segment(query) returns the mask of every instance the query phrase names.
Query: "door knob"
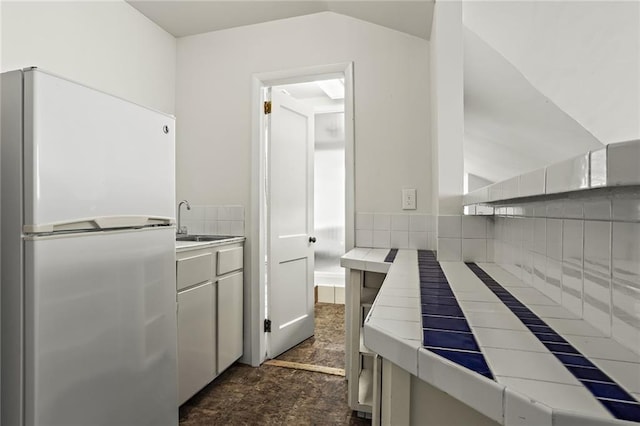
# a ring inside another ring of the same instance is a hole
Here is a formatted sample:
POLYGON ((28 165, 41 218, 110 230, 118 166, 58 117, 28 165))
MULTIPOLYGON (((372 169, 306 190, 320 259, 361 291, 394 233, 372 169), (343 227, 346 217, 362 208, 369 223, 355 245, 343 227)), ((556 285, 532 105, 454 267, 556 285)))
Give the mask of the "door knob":
POLYGON ((317 239, 316 241, 316 237, 312 237, 314 236, 310 237, 309 238, 309 242, 312 243, 316 243, 317 239))

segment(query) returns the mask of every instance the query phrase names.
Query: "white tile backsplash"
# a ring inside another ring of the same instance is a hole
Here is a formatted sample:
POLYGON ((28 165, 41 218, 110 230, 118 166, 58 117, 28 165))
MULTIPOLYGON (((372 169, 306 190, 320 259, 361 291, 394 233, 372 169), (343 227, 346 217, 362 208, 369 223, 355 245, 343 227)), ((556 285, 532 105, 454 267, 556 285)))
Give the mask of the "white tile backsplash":
POLYGON ((513 216, 496 216, 492 218, 494 239, 487 245, 493 248, 494 262, 523 280, 591 325, 597 332, 613 338, 634 352, 640 355, 640 200, 629 194, 620 196, 560 199, 517 205, 505 205, 498 210, 505 213, 532 209, 534 218, 513 216))
POLYGON ((462 261, 462 240, 459 238, 440 238, 439 236, 438 241, 437 256, 439 261, 462 261))
POLYGON ((436 250, 437 240, 435 229, 436 217, 428 214, 402 213, 374 213, 358 212, 356 216, 356 228, 355 232, 356 246, 361 247, 412 249, 436 250))
POLYGON ((391 229, 391 216, 388 214, 374 213, 373 228, 376 231, 383 231, 381 230, 387 231, 391 229))
POLYGON ((369 248, 373 247, 373 230, 358 230, 358 228, 355 232, 355 243, 357 247, 365 247, 369 248))
POLYGON ((462 235, 464 239, 473 238, 480 238, 484 239, 487 238, 487 222, 486 218, 479 216, 462 216, 462 235))
POLYGON ((218 219, 218 206, 205 206, 205 220, 210 221, 217 221, 218 219))
POLYGON ((390 237, 390 230, 373 230, 373 248, 391 248, 390 237))
POLYGON ((614 199, 612 203, 612 215, 614 221, 640 221, 640 199, 614 199))
POLYGON ((408 248, 417 249, 430 249, 428 242, 428 234, 430 233, 425 232, 413 231, 408 232, 408 248))
POLYGON ((462 241, 462 261, 483 262, 487 262, 487 244, 486 239, 471 239, 464 238, 462 241))
POLYGON ((409 231, 409 220, 410 216, 403 214, 392 214, 391 217, 391 231, 409 231))
POLYGON ((234 205, 226 206, 204 205, 192 205, 190 210, 183 209, 181 215, 183 223, 187 228, 189 234, 229 235, 238 236, 245 236, 244 207, 234 205))
POLYGON ((595 200, 591 201, 586 201, 583 206, 584 216, 585 219, 603 220, 607 220, 607 221, 611 219, 611 200, 595 200))
POLYGON ((430 217, 426 215, 409 215, 409 231, 416 232, 426 232, 430 230, 429 227, 430 217))
POLYGON ((409 231, 396 231, 392 230, 390 234, 390 244, 392 248, 407 248, 409 245, 409 231))
POLYGON ((634 350, 638 351, 640 347, 640 223, 629 223, 613 222, 612 271, 612 294, 613 310, 612 315, 612 334, 615 339, 634 350))
POLYGON ((438 216, 438 238, 462 238, 462 216, 458 215, 454 216, 438 216))
POLYGON ((357 213, 356 215, 355 230, 373 230, 374 217, 372 213, 357 213))

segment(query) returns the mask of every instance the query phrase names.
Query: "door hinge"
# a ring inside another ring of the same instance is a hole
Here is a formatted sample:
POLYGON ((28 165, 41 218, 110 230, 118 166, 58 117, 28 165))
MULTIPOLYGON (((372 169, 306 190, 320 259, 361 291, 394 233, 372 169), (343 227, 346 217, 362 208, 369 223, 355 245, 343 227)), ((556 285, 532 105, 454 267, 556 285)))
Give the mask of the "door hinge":
POLYGON ((271 113, 272 102, 270 101, 265 101, 264 104, 264 114, 266 115, 271 113))
POLYGON ((266 332, 270 333, 271 331, 271 320, 267 319, 265 319, 264 322, 264 332, 266 332))

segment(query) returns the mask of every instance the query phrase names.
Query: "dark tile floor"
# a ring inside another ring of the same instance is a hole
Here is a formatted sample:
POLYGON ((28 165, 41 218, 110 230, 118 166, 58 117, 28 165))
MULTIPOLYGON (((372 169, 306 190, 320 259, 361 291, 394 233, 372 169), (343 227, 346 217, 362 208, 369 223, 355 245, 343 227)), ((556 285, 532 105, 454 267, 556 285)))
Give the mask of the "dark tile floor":
MULTIPOLYGON (((314 372, 264 365, 258 368, 236 363, 228 369, 213 382, 184 404, 180 409, 180 426, 207 425, 369 425, 370 421, 358 418, 348 407, 346 402, 347 384, 344 377, 314 372)), ((282 360, 344 369, 344 305, 316 304, 315 314, 316 318, 315 335, 276 358, 282 360)))

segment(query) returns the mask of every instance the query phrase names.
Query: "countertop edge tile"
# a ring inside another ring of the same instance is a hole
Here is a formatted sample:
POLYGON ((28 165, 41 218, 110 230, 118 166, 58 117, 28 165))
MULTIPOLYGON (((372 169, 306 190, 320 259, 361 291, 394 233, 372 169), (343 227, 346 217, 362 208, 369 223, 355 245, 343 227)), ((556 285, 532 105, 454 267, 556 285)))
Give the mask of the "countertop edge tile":
POLYGON ((499 423, 504 425, 503 396, 505 386, 449 361, 435 354, 424 348, 419 348, 418 353, 418 377, 422 380, 445 392, 486 416, 499 423))

